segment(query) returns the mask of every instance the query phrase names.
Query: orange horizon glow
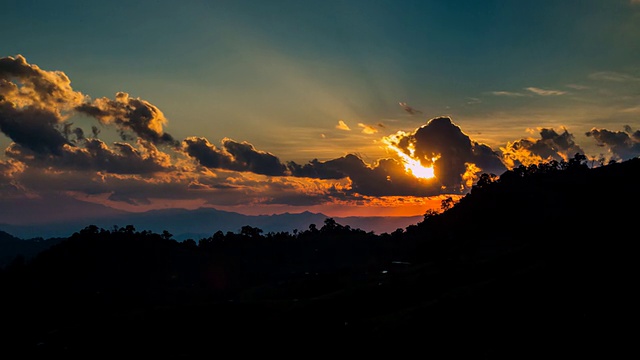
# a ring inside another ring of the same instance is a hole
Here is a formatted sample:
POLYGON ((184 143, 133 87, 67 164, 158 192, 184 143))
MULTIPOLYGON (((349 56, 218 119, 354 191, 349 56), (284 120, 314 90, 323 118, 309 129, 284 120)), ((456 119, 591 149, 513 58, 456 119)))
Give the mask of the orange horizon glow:
POLYGON ((254 204, 250 206, 244 205, 209 205, 203 199, 181 200, 151 199, 145 204, 132 204, 110 200, 104 194, 97 196, 86 196, 74 193, 68 194, 78 200, 103 205, 115 209, 128 212, 139 213, 154 210, 177 208, 192 210, 203 208, 213 208, 225 211, 235 212, 245 215, 272 215, 286 213, 300 213, 306 211, 323 213, 328 216, 340 217, 363 216, 403 217, 412 216, 422 216, 428 211, 441 211, 442 200, 449 196, 457 200, 462 196, 453 194, 428 197, 394 196, 375 198, 370 198, 363 202, 339 202, 300 206, 281 204, 254 204))

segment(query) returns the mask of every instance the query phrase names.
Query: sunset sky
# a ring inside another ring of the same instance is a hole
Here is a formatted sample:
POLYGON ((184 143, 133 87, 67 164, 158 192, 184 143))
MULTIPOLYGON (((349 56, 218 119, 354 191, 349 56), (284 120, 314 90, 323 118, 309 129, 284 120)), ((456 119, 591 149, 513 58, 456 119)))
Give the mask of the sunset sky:
POLYGON ((499 175, 507 169, 551 159, 569 159, 578 151, 591 159, 624 160, 640 155, 640 0, 529 1, 244 1, 48 1, 4 0, 0 28, 0 148, 0 222, 42 221, 63 216, 87 216, 99 204, 130 211, 175 207, 211 207, 248 214, 312 211, 334 216, 361 215, 419 215, 431 208, 439 209, 444 196, 463 196, 482 172, 499 175))

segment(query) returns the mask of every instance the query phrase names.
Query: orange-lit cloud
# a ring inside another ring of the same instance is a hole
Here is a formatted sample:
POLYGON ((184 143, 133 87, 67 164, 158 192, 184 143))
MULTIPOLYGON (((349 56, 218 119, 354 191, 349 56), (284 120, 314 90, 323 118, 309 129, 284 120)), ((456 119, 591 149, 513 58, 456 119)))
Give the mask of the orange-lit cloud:
POLYGON ((125 131, 132 131, 141 138, 156 143, 165 143, 177 146, 179 143, 175 141, 171 135, 163 131, 163 126, 168 122, 161 110, 146 101, 139 98, 131 98, 128 93, 121 92, 117 92, 115 100, 104 98, 96 99, 91 103, 87 103, 77 106, 77 110, 86 114, 93 116, 101 122, 108 124, 112 123, 117 125, 121 129, 120 134, 123 140, 132 140, 127 135, 125 131))
POLYGON ((336 128, 340 130, 350 131, 351 130, 347 124, 342 120, 339 120, 338 123, 338 125, 336 125, 336 128))
POLYGON ((565 129, 560 134, 553 129, 539 128, 540 139, 528 138, 506 143, 506 146, 499 148, 502 152, 505 164, 510 168, 522 165, 526 166, 550 160, 562 161, 566 161, 573 157, 576 153, 584 153, 580 146, 574 142, 574 136, 565 129))
POLYGON ((4 102, 10 103, 12 107, 20 109, 37 107, 52 112, 61 117, 62 112, 67 111, 80 104, 85 100, 85 96, 79 92, 73 90, 70 85, 71 81, 62 71, 47 71, 40 69, 37 65, 29 64, 21 54, 14 57, 8 57, 0 58, 0 99, 4 102))
POLYGON ((137 148, 127 143, 115 143, 112 149, 99 139, 88 139, 82 147, 67 145, 62 146, 59 154, 38 154, 16 143, 9 146, 6 150, 6 155, 11 158, 33 167, 49 168, 53 167, 59 169, 93 171, 103 171, 118 174, 149 174, 171 170, 173 166, 170 159, 169 155, 158 150, 153 144, 140 140, 137 148))
POLYGON ((456 125, 447 117, 440 117, 429 120, 426 125, 422 126, 411 133, 399 132, 384 139, 385 143, 396 151, 403 154, 404 162, 415 161, 419 162, 410 166, 416 168, 432 168, 434 176, 442 186, 449 191, 459 191, 464 188, 467 182, 463 177, 467 172, 468 164, 473 164, 478 171, 490 172, 498 174, 506 170, 498 153, 491 150, 488 146, 473 141, 456 125))
MULTIPOLYGON (((198 207, 203 206, 225 207, 330 209, 345 213, 349 208, 373 215, 377 209, 388 214, 402 214, 434 207, 442 196, 464 196, 482 172, 499 175, 508 168, 538 163, 549 159, 566 160, 582 150, 568 129, 538 128, 538 135, 508 142, 496 150, 474 140, 448 117, 435 117, 418 127, 397 131, 393 129, 376 141, 386 147, 386 155, 370 157, 356 149, 345 149, 341 156, 327 156, 324 161, 313 157, 327 142, 305 149, 311 160, 303 163, 285 160, 246 141, 239 142, 224 136, 218 147, 202 136, 192 136, 179 141, 164 131, 169 121, 157 106, 119 91, 114 99, 102 98, 94 100, 72 89, 69 78, 60 71, 45 71, 19 57, 0 58, 0 132, 11 140, 0 162, 0 200, 27 198, 59 199, 66 196, 130 211, 172 206, 198 207), (110 143, 98 137, 110 131, 120 135, 122 140, 110 143), (85 128, 73 124, 76 118, 96 123, 85 128)), ((587 134, 611 159, 626 159, 640 155, 640 133, 626 126, 623 132, 593 127, 587 134)), ((634 76, 616 73, 595 73, 592 80, 635 82, 634 76)), ((365 135, 375 135, 387 128, 376 120, 368 120, 371 124, 360 122, 358 126, 365 135)), ((527 88, 531 94, 493 93, 506 96, 561 95, 537 88, 527 88)), ((344 120, 339 120, 336 129, 351 130, 344 120)), ((401 102, 404 110, 413 115, 420 112, 401 102)), ((351 132, 350 137, 373 140, 368 136, 351 132)), ((317 138, 316 132, 308 139, 317 138)))
POLYGON ((375 126, 362 123, 358 123, 358 126, 362 128, 362 133, 370 135, 378 132, 378 130, 375 126))

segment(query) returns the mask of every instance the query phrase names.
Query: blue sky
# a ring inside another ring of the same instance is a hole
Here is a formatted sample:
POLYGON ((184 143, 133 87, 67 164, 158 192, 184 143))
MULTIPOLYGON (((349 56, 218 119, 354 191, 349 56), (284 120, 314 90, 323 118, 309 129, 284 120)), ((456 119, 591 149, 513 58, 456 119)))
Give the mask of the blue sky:
MULTIPOLYGON (((65 192, 77 198, 132 210, 162 206, 204 205, 240 209, 251 203, 284 209, 293 203, 305 206, 364 204, 374 208, 385 196, 425 196, 439 193, 420 190, 410 191, 396 183, 386 193, 356 180, 353 174, 339 180, 341 186, 320 185, 323 194, 310 195, 309 183, 293 185, 288 180, 300 181, 303 176, 273 178, 275 172, 210 161, 224 148, 223 139, 251 144, 254 152, 272 155, 282 166, 291 161, 302 165, 314 159, 324 163, 353 154, 373 169, 386 156, 401 161, 398 150, 408 153, 408 148, 391 149, 385 139, 395 135, 415 140, 419 129, 431 119, 445 116, 470 140, 502 155, 512 152, 504 168, 526 161, 514 155, 510 144, 539 144, 525 155, 559 158, 578 148, 590 156, 617 159, 633 156, 639 144, 634 135, 640 125, 640 0, 534 1, 229 1, 133 1, 121 2, 4 0, 3 7, 1 58, 23 56, 28 64, 49 72, 61 71, 70 79, 72 90, 85 96, 87 104, 102 98, 114 100, 118 92, 128 93, 127 99, 140 99, 160 110, 166 119, 161 128, 179 143, 190 137, 208 141, 191 141, 175 158, 172 151, 157 148, 183 169, 200 166, 197 179, 174 169, 161 172, 195 187, 247 186, 248 202, 221 200, 221 193, 200 197, 190 194, 160 201, 157 188, 138 198, 123 190, 124 182, 144 194, 150 182, 128 171, 126 180, 101 166, 90 168, 108 179, 98 189, 79 187, 38 188, 31 179, 45 175, 42 169, 66 162, 55 158, 28 164, 25 153, 4 156, 5 180, 32 194, 65 192), (306 202, 283 190, 305 186, 306 202), (328 190, 350 196, 328 199, 328 190), (543 143, 549 151, 535 153, 543 143), (268 186, 269 195, 257 195, 268 186)), ((71 111, 59 124, 71 122, 89 134, 92 125, 101 125, 100 138, 111 151, 114 142, 127 141, 137 148, 136 138, 151 141, 130 124, 95 117, 87 111, 71 111), (133 133, 122 139, 123 130, 133 133)), ((6 117, 0 144, 5 149, 16 140, 6 117)), ((82 169, 65 165, 66 176, 81 178, 82 169)), ((73 145, 83 149, 88 145, 78 140, 73 145)), ((447 150, 424 146, 435 153, 447 150)), ((4 81, 21 82, 7 76, 4 81)))

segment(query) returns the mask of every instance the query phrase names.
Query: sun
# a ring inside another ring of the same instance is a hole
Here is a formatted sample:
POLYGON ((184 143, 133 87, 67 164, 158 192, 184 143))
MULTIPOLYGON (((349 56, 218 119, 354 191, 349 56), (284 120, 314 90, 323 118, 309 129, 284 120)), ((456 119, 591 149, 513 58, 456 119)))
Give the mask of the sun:
MULTIPOLYGON (((394 150, 401 160, 407 173, 412 175, 417 178, 422 179, 430 179, 435 178, 435 175, 433 165, 427 166, 422 165, 421 160, 414 157, 415 149, 413 144, 409 144, 407 148, 410 154, 407 154, 399 148, 398 148, 396 144, 389 139, 385 138, 383 141, 389 149, 394 150)), ((440 157, 438 156, 431 159, 432 164, 440 157)))
POLYGON ((435 177, 433 166, 428 167, 422 166, 418 160, 410 159, 407 163, 405 159, 403 160, 406 173, 410 173, 417 178, 430 179, 435 177))

